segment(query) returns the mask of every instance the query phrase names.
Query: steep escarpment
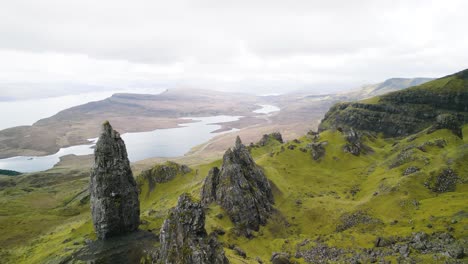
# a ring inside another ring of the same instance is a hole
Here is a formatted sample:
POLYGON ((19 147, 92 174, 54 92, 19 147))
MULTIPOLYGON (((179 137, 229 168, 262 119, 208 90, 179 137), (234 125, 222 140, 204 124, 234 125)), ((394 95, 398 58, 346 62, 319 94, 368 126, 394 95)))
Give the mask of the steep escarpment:
POLYGON ((232 221, 237 227, 241 233, 248 236, 252 230, 258 231, 260 226, 265 224, 272 210, 273 198, 271 187, 261 168, 255 163, 246 147, 242 143, 238 136, 234 147, 227 150, 223 157, 222 169, 212 168, 204 182, 201 193, 202 199, 202 203, 206 206, 213 202, 219 204, 227 213, 232 221))
POLYGON ((467 70, 448 76, 414 87, 355 103, 339 103, 332 107, 325 116, 319 128, 320 132, 327 129, 346 129, 352 128, 360 130, 381 133, 388 137, 406 136, 436 125, 437 129, 446 128, 452 130, 456 135, 461 136, 461 125, 468 122, 468 69, 467 70))
POLYGON ((217 241, 216 237, 208 235, 205 229, 205 215, 204 210, 201 204, 193 200, 189 194, 183 194, 179 197, 177 206, 171 210, 167 219, 165 220, 160 232, 160 237, 161 247, 155 259, 158 263, 178 263, 183 264, 187 263, 202 264, 225 264, 229 262, 224 253, 222 245, 217 241))
POLYGON ((114 130, 107 121, 102 126, 101 134, 95 148, 95 162, 92 169, 90 178, 90 196, 91 210, 94 227, 98 238, 103 239, 129 232, 135 231, 138 227, 140 222, 140 211, 137 187, 130 166, 125 145, 118 132, 114 130))

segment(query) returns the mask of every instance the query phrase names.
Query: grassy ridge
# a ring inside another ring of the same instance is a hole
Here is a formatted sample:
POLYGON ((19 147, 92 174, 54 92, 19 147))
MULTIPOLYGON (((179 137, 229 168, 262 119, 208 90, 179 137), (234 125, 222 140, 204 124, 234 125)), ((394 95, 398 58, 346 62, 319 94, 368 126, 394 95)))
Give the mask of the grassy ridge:
POLYGON ((438 117, 449 114, 453 116, 459 123, 464 124, 468 123, 468 69, 458 73, 428 82, 421 85, 356 102, 350 103, 339 103, 333 106, 325 116, 320 125, 319 130, 334 129, 340 128, 345 129, 352 128, 363 131, 368 131, 378 133, 382 133, 388 137, 398 137, 407 136, 418 132, 430 126, 435 124, 438 117))
MULTIPOLYGON (((467 237, 468 166, 466 162, 468 155, 468 124, 463 129, 464 139, 460 139, 447 130, 439 130, 431 134, 423 132, 411 137, 401 139, 367 138, 364 143, 374 150, 372 154, 356 156, 341 151, 345 141, 342 133, 327 131, 320 134, 319 142, 327 141, 326 153, 322 160, 314 162, 310 153, 299 150, 313 141, 308 135, 299 139, 301 143, 290 142, 283 144, 271 141, 267 146, 251 149, 253 157, 264 170, 274 187, 275 206, 277 210, 266 226, 261 228, 254 239, 239 238, 229 233, 233 225, 226 216, 220 219, 216 216, 224 211, 214 205, 208 210, 206 227, 209 232, 219 228, 228 232, 221 239, 226 245, 239 245, 247 254, 247 260, 237 256, 234 251, 226 248, 226 252, 232 263, 256 263, 256 257, 268 262, 272 252, 289 251, 294 255, 297 245, 306 239, 319 240, 328 245, 343 248, 371 248, 377 236, 405 236, 417 231, 431 232, 444 231, 451 225, 454 229, 453 235, 458 238, 467 237), (460 179, 454 192, 434 193, 423 185, 431 175, 446 167, 450 167, 457 173, 460 179), (343 226, 343 216, 362 211, 375 222, 364 224, 356 224, 338 231, 337 227, 343 226), (422 170, 404 177, 402 172, 410 166, 417 166, 422 170), (399 154, 408 148, 412 149, 410 158, 399 160, 399 154), (426 143, 444 139, 447 146, 441 147, 426 143), (422 151, 412 146, 429 145, 422 151), (297 145, 293 151, 289 149, 289 145, 297 145)), ((18 185, 0 190, 0 227, 3 231, 0 241, 0 256, 8 263, 35 263, 67 258, 76 250, 84 246, 86 239, 95 239, 92 228, 88 202, 86 196, 87 176, 44 186, 31 187, 26 175, 19 177, 18 185)), ((221 160, 212 163, 192 167, 191 173, 177 175, 171 182, 157 184, 151 192, 147 182, 139 180, 141 191, 141 208, 143 224, 141 228, 157 233, 169 209, 177 204, 177 196, 186 191, 198 198, 203 180, 212 166, 219 166, 221 160)), ((58 177, 45 174, 42 177, 58 177)), ((420 256, 423 261, 428 256, 420 256)))

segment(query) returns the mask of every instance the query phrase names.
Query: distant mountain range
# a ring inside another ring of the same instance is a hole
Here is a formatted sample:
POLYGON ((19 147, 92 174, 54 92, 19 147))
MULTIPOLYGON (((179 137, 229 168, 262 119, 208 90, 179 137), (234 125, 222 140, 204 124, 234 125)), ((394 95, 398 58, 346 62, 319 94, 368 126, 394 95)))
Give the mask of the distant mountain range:
MULTIPOLYGON (((238 132, 247 142, 257 140, 258 134, 279 131, 283 133, 286 139, 300 136, 312 129, 316 129, 325 112, 335 103, 345 101, 354 101, 402 89, 431 80, 430 78, 392 78, 381 83, 363 86, 358 90, 340 94, 319 95, 311 94, 287 94, 276 96, 259 96, 195 89, 171 89, 158 95, 138 94, 116 94, 106 99, 77 106, 64 110, 51 117, 40 120, 31 126, 24 126, 5 129, 0 131, 0 158, 4 158, 21 155, 43 155, 55 153, 62 147, 88 143, 87 139, 97 137, 99 127, 103 120, 110 120, 120 132, 136 132, 149 131, 159 128, 166 128, 175 127, 183 121, 177 118, 189 116, 238 115, 247 117, 231 124, 224 124, 225 128, 237 128, 242 130, 238 132), (255 117, 252 111, 257 108, 259 104, 270 104, 280 107, 281 111, 272 116, 268 119, 255 117)), ((212 147, 220 151, 224 150, 228 144, 234 140, 233 135, 224 135, 225 139, 217 141, 212 147)))
POLYGON ((363 99, 384 94, 387 93, 407 88, 413 86, 417 86, 435 79, 433 78, 391 78, 380 83, 365 85, 362 86, 358 89, 354 91, 342 93, 352 98, 355 99, 363 99))

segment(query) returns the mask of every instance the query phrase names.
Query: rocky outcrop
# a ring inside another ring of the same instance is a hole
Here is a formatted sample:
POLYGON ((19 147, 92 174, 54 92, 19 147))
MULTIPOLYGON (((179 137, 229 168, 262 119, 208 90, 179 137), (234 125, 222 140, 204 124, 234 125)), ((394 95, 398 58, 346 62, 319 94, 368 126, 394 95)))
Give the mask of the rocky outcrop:
POLYGON ((306 263, 383 263, 390 257, 399 259, 398 263, 416 263, 420 262, 420 255, 431 255, 433 259, 444 260, 438 262, 449 263, 465 263, 462 261, 458 261, 466 256, 465 246, 467 242, 464 238, 460 239, 455 239, 451 234, 443 232, 435 232, 431 234, 419 232, 406 237, 378 237, 375 242, 374 248, 341 248, 329 246, 320 242, 311 247, 309 246, 302 248, 305 245, 298 245, 298 249, 296 253, 296 257, 302 257, 306 263))
POLYGON ((362 131, 368 131, 376 133, 381 133, 385 136, 390 137, 408 136, 430 127, 451 129, 455 134, 460 135, 458 124, 463 124, 468 123, 468 81, 468 69, 456 74, 425 83, 425 84, 400 91, 390 93, 373 99, 373 103, 358 102, 354 103, 339 103, 332 107, 326 114, 319 127, 319 131, 330 129, 339 129, 348 130, 351 128, 362 131))
POLYGON ((169 181, 173 179, 178 175, 183 175, 188 173, 192 170, 186 165, 181 165, 174 162, 168 161, 163 164, 159 164, 148 170, 142 171, 142 172, 139 178, 142 180, 147 181, 149 185, 150 192, 153 191, 157 183, 164 183, 169 181))
POLYGON ((308 144, 307 147, 307 148, 311 149, 311 154, 313 159, 315 160, 319 160, 323 157, 324 157, 326 152, 325 147, 328 143, 329 142, 323 141, 325 142, 312 143, 308 144))
POLYGON ((455 172, 451 169, 450 168, 446 168, 436 175, 431 175, 428 180, 424 183, 426 187, 433 191, 434 192, 441 193, 446 192, 455 191, 457 182, 459 178, 455 172))
POLYGON ((270 260, 272 264, 288 264, 292 263, 290 260, 290 256, 288 253, 282 252, 274 252, 271 257, 270 260))
POLYGON ((93 224, 98 238, 103 239, 129 232, 135 231, 138 227, 140 222, 139 216, 140 212, 138 194, 136 183, 131 170, 125 145, 118 132, 112 129, 111 125, 107 121, 103 124, 101 132, 94 154, 95 161, 91 172, 90 187, 90 200, 93 224))
POLYGON ((161 247, 159 251, 158 261, 155 263, 177 263, 184 264, 188 263, 197 264, 224 264, 229 262, 224 253, 222 245, 216 240, 215 236, 208 236, 205 227, 205 214, 202 205, 198 202, 194 201, 188 194, 183 194, 179 197, 177 206, 170 211, 168 218, 164 222, 160 234, 161 247))
POLYGON ((403 176, 407 176, 411 174, 413 174, 421 170, 420 169, 420 168, 414 166, 410 166, 404 170, 403 175, 403 176))
POLYGON ((235 147, 227 150, 223 157, 223 163, 221 169, 213 168, 205 180, 202 190, 202 203, 206 206, 213 202, 218 203, 227 213, 242 235, 249 236, 252 230, 258 231, 260 226, 265 224, 272 210, 273 198, 271 187, 261 168, 256 165, 249 152, 246 147, 242 144, 240 138, 237 136, 235 147))
POLYGON ((375 224, 380 224, 381 222, 380 220, 372 217, 366 212, 362 211, 355 211, 357 212, 347 213, 343 214, 340 218, 341 223, 337 225, 336 230, 339 232, 341 232, 351 228, 357 225, 364 224, 370 225, 375 224))
POLYGON ((362 142, 362 135, 356 131, 352 128, 349 129, 349 130, 345 132, 345 138, 347 142, 343 147, 343 151, 346 153, 350 153, 356 156, 359 156, 362 152, 363 154, 374 151, 368 146, 366 145, 362 142))
POLYGON ((462 124, 455 114, 441 114, 436 117, 436 122, 428 132, 430 133, 439 129, 446 129, 450 130, 454 134, 461 138, 463 138, 462 129, 462 124))
POLYGON ((282 135, 278 132, 274 132, 270 134, 264 134, 262 138, 258 143, 259 146, 266 146, 271 140, 276 141, 282 144, 283 143, 282 135))

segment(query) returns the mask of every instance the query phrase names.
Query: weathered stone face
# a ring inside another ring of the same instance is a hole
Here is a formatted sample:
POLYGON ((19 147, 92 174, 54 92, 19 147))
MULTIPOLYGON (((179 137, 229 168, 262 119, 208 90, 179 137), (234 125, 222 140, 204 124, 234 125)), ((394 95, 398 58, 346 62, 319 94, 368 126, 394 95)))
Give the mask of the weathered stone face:
POLYGON ((216 202, 224 208, 232 221, 240 230, 243 234, 248 235, 251 230, 259 231, 259 226, 265 224, 272 210, 273 198, 270 184, 260 168, 256 165, 247 149, 241 142, 239 138, 237 138, 235 147, 227 150, 223 157, 223 163, 221 169, 213 168, 206 179, 202 191, 202 203, 206 206, 212 202, 216 202))
POLYGON ((193 201, 191 197, 187 194, 182 194, 179 198, 177 206, 172 209, 168 217, 165 221, 161 229, 160 236, 161 247, 159 252, 158 263, 174 263, 215 264, 224 264, 229 262, 225 256, 223 249, 214 236, 208 236, 205 227, 205 214, 202 206, 199 202, 193 201))
POLYGON ((275 140, 279 142, 279 143, 283 143, 282 135, 278 132, 274 132, 270 134, 264 134, 262 138, 258 143, 259 146, 263 146, 267 145, 270 140, 275 140))
POLYGON ((129 232, 134 231, 138 228, 140 220, 139 216, 140 212, 138 194, 136 183, 131 170, 125 145, 118 132, 112 129, 111 125, 106 121, 102 127, 101 135, 96 145, 95 154, 95 162, 91 171, 90 190, 90 198, 93 223, 98 238, 103 239, 129 232))
POLYGON ((326 152, 325 147, 328 143, 325 141, 323 142, 307 144, 307 148, 311 149, 311 154, 313 159, 315 160, 319 160, 324 157, 326 152))
POLYGON ((191 172, 191 169, 186 165, 181 165, 170 161, 168 161, 163 164, 159 164, 148 170, 143 170, 140 176, 143 180, 148 182, 151 193, 158 183, 164 183, 173 180, 178 174, 183 175, 191 172))

